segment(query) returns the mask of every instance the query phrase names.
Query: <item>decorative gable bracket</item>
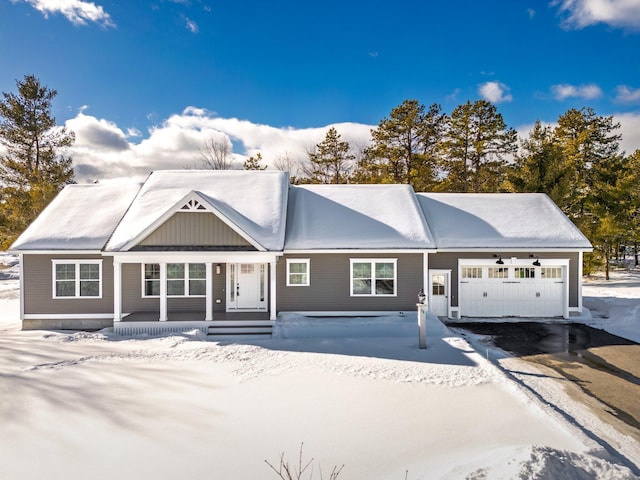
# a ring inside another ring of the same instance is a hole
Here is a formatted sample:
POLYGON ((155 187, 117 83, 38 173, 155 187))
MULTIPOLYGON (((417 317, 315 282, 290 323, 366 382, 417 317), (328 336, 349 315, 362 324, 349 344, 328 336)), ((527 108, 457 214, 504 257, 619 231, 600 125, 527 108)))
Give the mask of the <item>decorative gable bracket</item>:
POLYGON ((198 201, 199 200, 193 199, 189 199, 180 209, 180 211, 207 211, 207 208, 198 201))

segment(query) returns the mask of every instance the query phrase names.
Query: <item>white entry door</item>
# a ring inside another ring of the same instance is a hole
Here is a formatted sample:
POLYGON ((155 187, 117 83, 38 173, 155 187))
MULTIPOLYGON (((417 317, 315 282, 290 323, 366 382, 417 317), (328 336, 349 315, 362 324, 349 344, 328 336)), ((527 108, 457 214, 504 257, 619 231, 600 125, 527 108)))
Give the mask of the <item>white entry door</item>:
POLYGON ((437 270, 430 270, 429 289, 429 302, 428 306, 431 313, 437 316, 448 316, 449 312, 449 271, 437 270))
POLYGON ((262 310, 266 309, 266 265, 262 264, 246 263, 240 263, 238 264, 230 264, 228 269, 227 310, 262 310))

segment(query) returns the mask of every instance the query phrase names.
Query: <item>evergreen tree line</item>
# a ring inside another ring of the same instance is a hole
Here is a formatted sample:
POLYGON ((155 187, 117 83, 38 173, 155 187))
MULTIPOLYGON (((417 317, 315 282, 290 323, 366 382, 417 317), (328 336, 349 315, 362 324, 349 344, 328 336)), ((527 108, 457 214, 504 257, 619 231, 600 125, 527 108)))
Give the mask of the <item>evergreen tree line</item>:
POLYGON ((527 137, 519 141, 515 130, 506 125, 496 106, 485 100, 469 101, 457 107, 448 116, 437 103, 427 107, 414 100, 407 100, 398 106, 371 131, 371 142, 367 147, 358 149, 343 140, 335 128, 330 128, 323 140, 307 151, 308 162, 300 168, 303 174, 294 178, 295 183, 408 183, 417 191, 452 192, 545 192, 594 244, 594 254, 586 256, 585 273, 597 266, 604 266, 608 276, 610 258, 617 257, 619 249, 629 245, 634 248, 637 266, 637 246, 640 229, 640 150, 625 156, 620 150, 620 125, 610 116, 598 116, 592 108, 570 109, 559 117, 555 128, 537 121, 527 137))
MULTIPOLYGON (((571 109, 559 117, 555 128, 536 122, 528 137, 518 142, 516 130, 506 125, 496 106, 485 100, 469 101, 457 107, 448 116, 437 103, 427 107, 414 100, 406 100, 396 107, 372 129, 370 142, 365 146, 348 144, 334 127, 330 128, 322 141, 308 149, 306 162, 298 164, 286 156, 273 162, 276 168, 297 171, 291 178, 296 183, 408 183, 417 191, 464 192, 542 192, 547 194, 593 243, 595 250, 586 263, 586 272, 598 263, 609 269, 609 260, 617 255, 621 246, 632 246, 636 251, 640 228, 640 149, 627 156, 620 149, 620 125, 609 116, 598 116, 591 108, 571 109)), ((16 82, 18 93, 3 93, 0 102, 0 215, 0 248, 6 248, 35 218, 65 185, 74 182, 74 174, 68 150, 75 140, 74 133, 56 125, 50 109, 57 92, 45 86, 32 74, 16 82)), ((231 150, 225 142, 212 142, 201 151, 202 161, 210 168, 231 168, 231 150)), ((243 168, 251 170, 265 169, 259 152, 245 161, 243 168)))

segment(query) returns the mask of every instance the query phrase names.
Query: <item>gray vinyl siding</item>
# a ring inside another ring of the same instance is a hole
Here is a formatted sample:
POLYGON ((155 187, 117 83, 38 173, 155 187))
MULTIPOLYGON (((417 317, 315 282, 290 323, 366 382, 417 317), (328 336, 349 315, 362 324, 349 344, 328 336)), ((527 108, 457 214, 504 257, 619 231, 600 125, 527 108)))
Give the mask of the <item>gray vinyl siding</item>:
POLYGON ((215 215, 209 212, 203 213, 195 213, 177 212, 139 244, 145 246, 250 246, 251 244, 233 230, 215 215))
MULTIPOLYGON (((494 263, 496 259, 492 253, 469 252, 461 253, 454 253, 443 253, 429 254, 429 269, 451 269, 451 306, 455 307, 459 306, 458 293, 458 259, 487 259, 494 263)), ((523 258, 533 254, 532 261, 536 258, 545 259, 565 259, 569 258, 569 307, 578 307, 578 268, 579 254, 576 252, 537 252, 533 251, 529 254, 503 252, 499 252, 504 260, 513 257, 523 258)))
POLYGON ((417 301, 417 295, 423 284, 423 253, 407 254, 368 254, 355 252, 351 254, 284 255, 278 262, 276 275, 277 279, 277 306, 279 311, 400 311, 415 310, 417 301), (372 258, 397 258, 397 296, 350 297, 350 262, 351 258, 372 258), (286 286, 286 258, 306 258, 310 260, 310 286, 286 286))
POLYGON ((23 259, 24 297, 24 313, 28 315, 41 314, 90 314, 113 313, 113 266, 111 258, 98 255, 81 255, 59 254, 51 255, 31 254, 24 254, 23 259), (52 261, 54 260, 93 260, 98 259, 102 260, 102 298, 53 298, 53 272, 52 261))

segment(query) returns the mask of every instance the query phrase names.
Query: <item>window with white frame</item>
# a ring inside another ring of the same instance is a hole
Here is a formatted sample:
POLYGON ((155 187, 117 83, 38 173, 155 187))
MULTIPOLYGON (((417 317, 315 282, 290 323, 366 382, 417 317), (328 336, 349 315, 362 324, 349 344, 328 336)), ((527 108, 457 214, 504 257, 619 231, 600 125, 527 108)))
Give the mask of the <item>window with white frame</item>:
POLYGON ((287 259, 286 263, 287 267, 287 286, 310 286, 310 263, 309 259, 287 259))
POLYGON ((101 272, 102 260, 52 260, 53 268, 53 298, 102 298, 102 293, 101 272))
POLYGON ((395 296, 397 292, 397 259, 351 259, 351 296, 395 296))
MULTIPOLYGON (((201 297, 206 295, 206 271, 205 264, 201 263, 191 263, 187 264, 179 263, 167 263, 167 297, 201 297)), ((156 297, 160 295, 160 264, 143 264, 143 297, 156 297)))

